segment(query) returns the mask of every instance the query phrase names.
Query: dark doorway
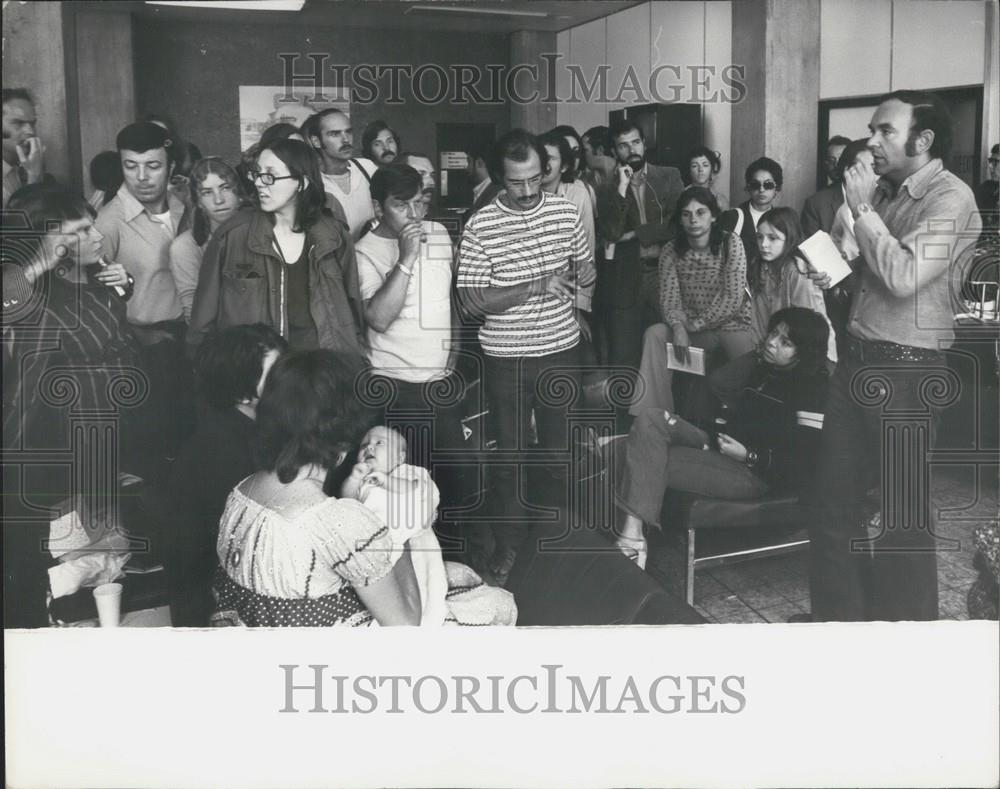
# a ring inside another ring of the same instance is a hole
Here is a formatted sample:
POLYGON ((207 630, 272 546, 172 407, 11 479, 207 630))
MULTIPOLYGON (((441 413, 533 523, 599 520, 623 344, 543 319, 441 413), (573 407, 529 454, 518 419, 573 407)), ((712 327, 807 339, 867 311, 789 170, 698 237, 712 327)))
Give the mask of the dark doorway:
POLYGON ((485 140, 491 143, 495 140, 496 129, 493 123, 438 123, 437 128, 437 144, 440 191, 443 205, 447 208, 464 210, 471 207, 474 184, 466 169, 466 159, 465 152, 471 144, 485 140))

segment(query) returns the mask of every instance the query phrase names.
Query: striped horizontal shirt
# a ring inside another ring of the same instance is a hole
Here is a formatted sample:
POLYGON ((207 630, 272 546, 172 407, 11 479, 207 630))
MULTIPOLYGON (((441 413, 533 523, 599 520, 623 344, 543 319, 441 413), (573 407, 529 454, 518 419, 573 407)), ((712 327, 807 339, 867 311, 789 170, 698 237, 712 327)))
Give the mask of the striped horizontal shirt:
MULTIPOLYGON (((541 201, 534 209, 522 212, 508 208, 499 197, 476 213, 467 225, 460 241, 457 288, 507 287, 540 279, 567 266, 576 272, 576 288, 585 288, 594 282, 596 271, 576 205, 565 199, 544 192, 541 201)), ((487 355, 512 357, 549 355, 574 347, 579 341, 579 329, 576 320, 574 301, 564 301, 544 292, 500 313, 488 315, 479 332, 480 344, 487 355)))

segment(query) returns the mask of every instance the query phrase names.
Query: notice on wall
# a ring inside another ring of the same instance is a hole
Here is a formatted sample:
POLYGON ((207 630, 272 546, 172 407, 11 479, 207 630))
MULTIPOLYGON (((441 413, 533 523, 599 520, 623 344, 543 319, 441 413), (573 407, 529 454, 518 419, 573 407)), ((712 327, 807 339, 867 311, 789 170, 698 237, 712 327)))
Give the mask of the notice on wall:
POLYGON ((312 114, 330 108, 336 108, 350 116, 350 88, 327 88, 319 95, 312 87, 292 88, 277 86, 239 86, 240 125, 240 148, 243 152, 259 141, 262 131, 277 123, 289 123, 298 127, 312 114))
POLYGON ((440 166, 442 170, 459 169, 465 169, 468 164, 468 158, 465 152, 457 151, 447 151, 440 154, 440 166))

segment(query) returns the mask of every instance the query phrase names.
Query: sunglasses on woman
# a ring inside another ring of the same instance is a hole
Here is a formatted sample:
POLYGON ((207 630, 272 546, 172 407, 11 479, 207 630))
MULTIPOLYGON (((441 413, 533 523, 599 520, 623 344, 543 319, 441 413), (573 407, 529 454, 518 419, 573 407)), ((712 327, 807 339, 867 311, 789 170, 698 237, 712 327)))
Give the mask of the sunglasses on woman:
POLYGON ((776 188, 776 182, 769 180, 763 182, 756 180, 752 180, 748 182, 747 186, 751 191, 762 190, 772 190, 776 188))

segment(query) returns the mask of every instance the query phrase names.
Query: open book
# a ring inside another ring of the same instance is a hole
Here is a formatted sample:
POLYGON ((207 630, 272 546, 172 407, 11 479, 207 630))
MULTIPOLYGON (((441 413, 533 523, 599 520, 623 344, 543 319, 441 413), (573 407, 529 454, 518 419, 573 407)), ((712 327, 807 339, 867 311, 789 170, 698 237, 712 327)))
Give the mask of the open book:
POLYGON ((689 347, 689 362, 683 362, 678 358, 673 343, 667 343, 668 363, 668 369, 680 371, 702 376, 706 375, 705 364, 705 353, 704 349, 693 347, 689 347))
POLYGON ((832 285, 836 285, 851 274, 851 268, 843 258, 839 250, 829 234, 821 230, 816 232, 798 246, 798 250, 817 271, 829 275, 832 285))

